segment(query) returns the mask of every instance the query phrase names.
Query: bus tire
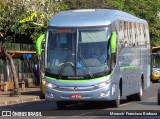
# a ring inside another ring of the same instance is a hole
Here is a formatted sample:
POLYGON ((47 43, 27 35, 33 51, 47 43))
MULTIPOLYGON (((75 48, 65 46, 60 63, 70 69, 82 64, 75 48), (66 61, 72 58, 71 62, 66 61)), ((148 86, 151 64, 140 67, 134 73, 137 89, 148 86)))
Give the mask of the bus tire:
POLYGON ((135 101, 142 101, 143 90, 143 86, 141 85, 143 85, 141 80, 140 85, 139 92, 134 95, 135 101))
POLYGON ((127 95, 127 100, 130 101, 134 101, 134 95, 129 95, 128 97, 127 95))
POLYGON ((154 83, 157 83, 159 81, 155 80, 151 80, 153 84, 154 83))
POLYGON ((113 103, 113 107, 118 108, 120 105, 120 95, 121 93, 119 89, 118 94, 118 95, 117 99, 113 100, 112 105, 113 103))
POLYGON ((158 95, 157 99, 158 101, 158 105, 160 105, 160 86, 158 89, 158 95))
POLYGON ((57 109, 64 109, 66 106, 65 102, 61 101, 57 101, 56 103, 57 105, 57 109))

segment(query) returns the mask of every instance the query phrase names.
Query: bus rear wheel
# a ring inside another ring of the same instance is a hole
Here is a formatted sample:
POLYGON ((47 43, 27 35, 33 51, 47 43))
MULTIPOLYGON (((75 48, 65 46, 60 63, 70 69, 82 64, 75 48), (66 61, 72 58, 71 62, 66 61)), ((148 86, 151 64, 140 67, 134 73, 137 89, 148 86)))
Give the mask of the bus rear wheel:
POLYGON ((128 97, 127 95, 127 100, 130 101, 134 101, 134 95, 129 95, 128 97))
POLYGON ((142 82, 142 80, 140 83, 139 92, 134 95, 135 101, 142 101, 143 89, 143 88, 142 84, 143 86, 142 82))
POLYGON ((57 106, 57 109, 64 109, 66 107, 66 103, 62 101, 58 101, 56 102, 57 106))

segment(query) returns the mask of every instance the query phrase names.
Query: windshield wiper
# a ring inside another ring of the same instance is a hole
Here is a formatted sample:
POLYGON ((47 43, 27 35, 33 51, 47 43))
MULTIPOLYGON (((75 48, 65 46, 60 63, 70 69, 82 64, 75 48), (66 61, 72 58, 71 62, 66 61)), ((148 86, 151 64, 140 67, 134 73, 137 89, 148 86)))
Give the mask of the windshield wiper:
POLYGON ((59 72, 59 78, 61 78, 63 71, 65 67, 67 61, 68 61, 70 57, 70 53, 69 51, 64 61, 64 63, 61 68, 59 72))
POLYGON ((91 78, 95 77, 93 75, 93 74, 87 65, 83 56, 81 54, 80 57, 82 60, 91 78))

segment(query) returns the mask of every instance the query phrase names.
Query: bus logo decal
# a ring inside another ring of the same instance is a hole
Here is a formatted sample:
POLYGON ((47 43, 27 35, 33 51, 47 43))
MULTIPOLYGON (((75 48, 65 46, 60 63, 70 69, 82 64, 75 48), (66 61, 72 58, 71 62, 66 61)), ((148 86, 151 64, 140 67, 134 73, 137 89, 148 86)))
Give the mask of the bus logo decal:
POLYGON ((74 87, 74 91, 77 91, 78 89, 78 87, 74 87))

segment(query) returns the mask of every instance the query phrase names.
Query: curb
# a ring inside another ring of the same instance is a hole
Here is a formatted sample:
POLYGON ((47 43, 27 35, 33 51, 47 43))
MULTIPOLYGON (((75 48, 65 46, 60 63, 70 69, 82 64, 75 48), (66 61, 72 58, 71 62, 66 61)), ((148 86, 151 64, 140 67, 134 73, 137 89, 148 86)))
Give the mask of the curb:
MULTIPOLYGON (((4 101, 0 101, 0 106, 6 106, 18 104, 29 102, 37 101, 41 100, 40 96, 29 97, 25 96, 21 96, 19 97, 15 97, 17 98, 13 97, 12 100, 4 101)), ((4 97, 6 98, 8 97, 4 97)), ((10 97, 10 99, 11 99, 11 98, 10 97)), ((5 99, 4 98, 4 100, 5 100, 5 99)), ((8 99, 6 99, 6 100, 7 100, 8 99)))

